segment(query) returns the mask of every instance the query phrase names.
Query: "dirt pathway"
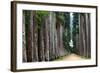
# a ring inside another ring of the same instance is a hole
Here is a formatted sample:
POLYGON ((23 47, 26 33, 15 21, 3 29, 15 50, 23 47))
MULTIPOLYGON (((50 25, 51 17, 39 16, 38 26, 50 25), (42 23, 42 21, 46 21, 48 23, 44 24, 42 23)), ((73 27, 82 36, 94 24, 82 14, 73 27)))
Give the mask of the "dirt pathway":
POLYGON ((72 54, 68 56, 65 56, 61 59, 64 60, 83 60, 83 58, 78 55, 74 54, 72 54))

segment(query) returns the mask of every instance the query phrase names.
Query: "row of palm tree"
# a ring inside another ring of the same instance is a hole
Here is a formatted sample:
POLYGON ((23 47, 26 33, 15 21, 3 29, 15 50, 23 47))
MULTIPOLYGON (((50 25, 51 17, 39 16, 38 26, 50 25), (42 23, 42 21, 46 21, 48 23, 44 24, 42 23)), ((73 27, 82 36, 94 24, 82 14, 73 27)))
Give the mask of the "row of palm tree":
POLYGON ((62 12, 44 11, 37 11, 27 10, 23 10, 23 43, 23 62, 34 62, 47 61, 51 61, 55 60, 60 57, 63 56, 73 53, 75 53, 82 56, 89 58, 91 57, 90 38, 90 14, 86 13, 82 13, 66 12, 62 12))

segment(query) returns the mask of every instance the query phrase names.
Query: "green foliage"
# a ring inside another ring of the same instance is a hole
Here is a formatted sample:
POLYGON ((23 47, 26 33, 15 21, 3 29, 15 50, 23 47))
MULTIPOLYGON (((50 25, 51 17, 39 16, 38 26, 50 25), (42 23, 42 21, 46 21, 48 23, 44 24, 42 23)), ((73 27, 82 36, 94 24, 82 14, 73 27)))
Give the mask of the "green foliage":
POLYGON ((70 13, 66 12, 67 13, 63 13, 64 20, 63 27, 64 31, 63 32, 63 43, 64 47, 69 54, 71 51, 71 47, 69 46, 70 38, 71 40, 70 35, 70 13))
POLYGON ((60 56, 62 57, 58 57, 57 59, 54 60, 56 61, 60 61, 64 59, 64 56, 60 56))
MULTIPOLYGON (((79 33, 79 19, 78 19, 79 13, 75 13, 73 14, 74 17, 73 17, 73 27, 75 27, 75 28, 73 28, 73 32, 75 31, 76 33, 75 34, 78 34, 79 33)), ((74 33, 73 33, 74 34, 74 33)))
POLYGON ((73 30, 73 34, 74 38, 73 36, 74 47, 73 47, 75 51, 76 47, 76 36, 78 35, 79 37, 79 21, 78 16, 79 18, 79 13, 73 13, 73 28, 74 26, 73 30))
POLYGON ((39 25, 42 20, 42 18, 49 15, 49 12, 45 11, 36 11, 36 18, 38 22, 39 25))
POLYGON ((70 13, 69 12, 65 12, 64 15, 64 25, 63 23, 64 29, 68 29, 70 32, 70 13))
POLYGON ((45 17, 49 15, 49 12, 47 11, 36 11, 36 16, 37 26, 38 24, 37 28, 40 29, 43 17, 45 17))
POLYGON ((70 50, 71 46, 70 48, 69 44, 70 39, 69 34, 70 34, 68 30, 66 28, 63 33, 63 43, 64 47, 68 53, 72 52, 70 50))
POLYGON ((64 13, 62 12, 55 12, 57 20, 59 21, 59 23, 63 24, 64 22, 64 13))
POLYGON ((74 37, 72 38, 74 47, 73 48, 69 46, 69 43, 71 39, 70 33, 71 35, 70 30, 70 13, 68 12, 65 13, 63 13, 64 20, 63 25, 64 30, 63 33, 63 43, 64 47, 67 51, 67 52, 71 53, 69 52, 74 52, 76 47, 76 35, 79 35, 79 28, 78 15, 80 14, 76 13, 73 13, 73 28, 74 26, 72 33, 74 37))

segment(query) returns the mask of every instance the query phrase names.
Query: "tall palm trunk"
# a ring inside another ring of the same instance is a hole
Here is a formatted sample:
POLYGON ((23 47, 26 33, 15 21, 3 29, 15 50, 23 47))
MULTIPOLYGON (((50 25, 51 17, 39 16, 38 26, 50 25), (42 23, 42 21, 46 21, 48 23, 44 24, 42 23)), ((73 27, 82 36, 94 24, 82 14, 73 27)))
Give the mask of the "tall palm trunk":
POLYGON ((31 28, 32 30, 31 18, 30 11, 26 11, 26 22, 29 24, 26 24, 27 31, 26 32, 26 36, 27 46, 26 44, 27 48, 26 47, 27 50, 27 62, 32 62, 32 47, 33 49, 32 42, 32 33, 31 28), (27 19, 28 17, 28 21, 27 19))
POLYGON ((53 56, 54 58, 53 54, 53 50, 54 46, 53 48, 54 44, 52 43, 54 43, 53 40, 54 35, 53 34, 53 28, 52 30, 53 25, 52 22, 53 24, 52 17, 53 19, 53 14, 52 16, 53 12, 50 12, 49 19, 50 22, 49 27, 49 41, 50 39, 49 43, 50 53, 50 60, 53 60, 54 59, 53 56))
POLYGON ((31 28, 32 32, 32 39, 33 37, 32 42, 33 47, 32 50, 32 55, 33 53, 32 57, 32 61, 38 61, 38 40, 37 42, 38 38, 37 32, 38 33, 37 29, 36 16, 36 11, 31 11, 31 18, 32 30, 31 28))
POLYGON ((25 29, 25 11, 23 11, 23 24, 22 25, 23 29, 22 27, 23 39, 23 62, 27 62, 27 58, 26 49, 26 42, 25 29))
POLYGON ((44 39, 44 53, 45 61, 49 61, 50 60, 49 55, 49 16, 45 16, 43 22, 44 20, 44 28, 43 33, 44 31, 43 35, 44 39))
POLYGON ((81 13, 79 15, 79 27, 80 25, 79 29, 80 27, 79 33, 80 37, 79 35, 80 41, 80 55, 87 57, 90 57, 91 52, 90 47, 91 49, 90 44, 90 18, 89 14, 85 14, 81 13))

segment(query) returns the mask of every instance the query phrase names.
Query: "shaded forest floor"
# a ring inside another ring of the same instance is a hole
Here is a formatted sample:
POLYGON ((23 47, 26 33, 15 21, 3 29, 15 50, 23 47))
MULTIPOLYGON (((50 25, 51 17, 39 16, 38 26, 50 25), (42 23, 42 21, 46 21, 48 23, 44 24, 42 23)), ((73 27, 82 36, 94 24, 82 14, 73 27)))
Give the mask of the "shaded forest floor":
POLYGON ((55 60, 56 61, 60 61, 63 60, 61 61, 68 60, 83 60, 87 58, 82 58, 82 57, 73 53, 73 54, 68 55, 61 57, 60 58, 55 60))

